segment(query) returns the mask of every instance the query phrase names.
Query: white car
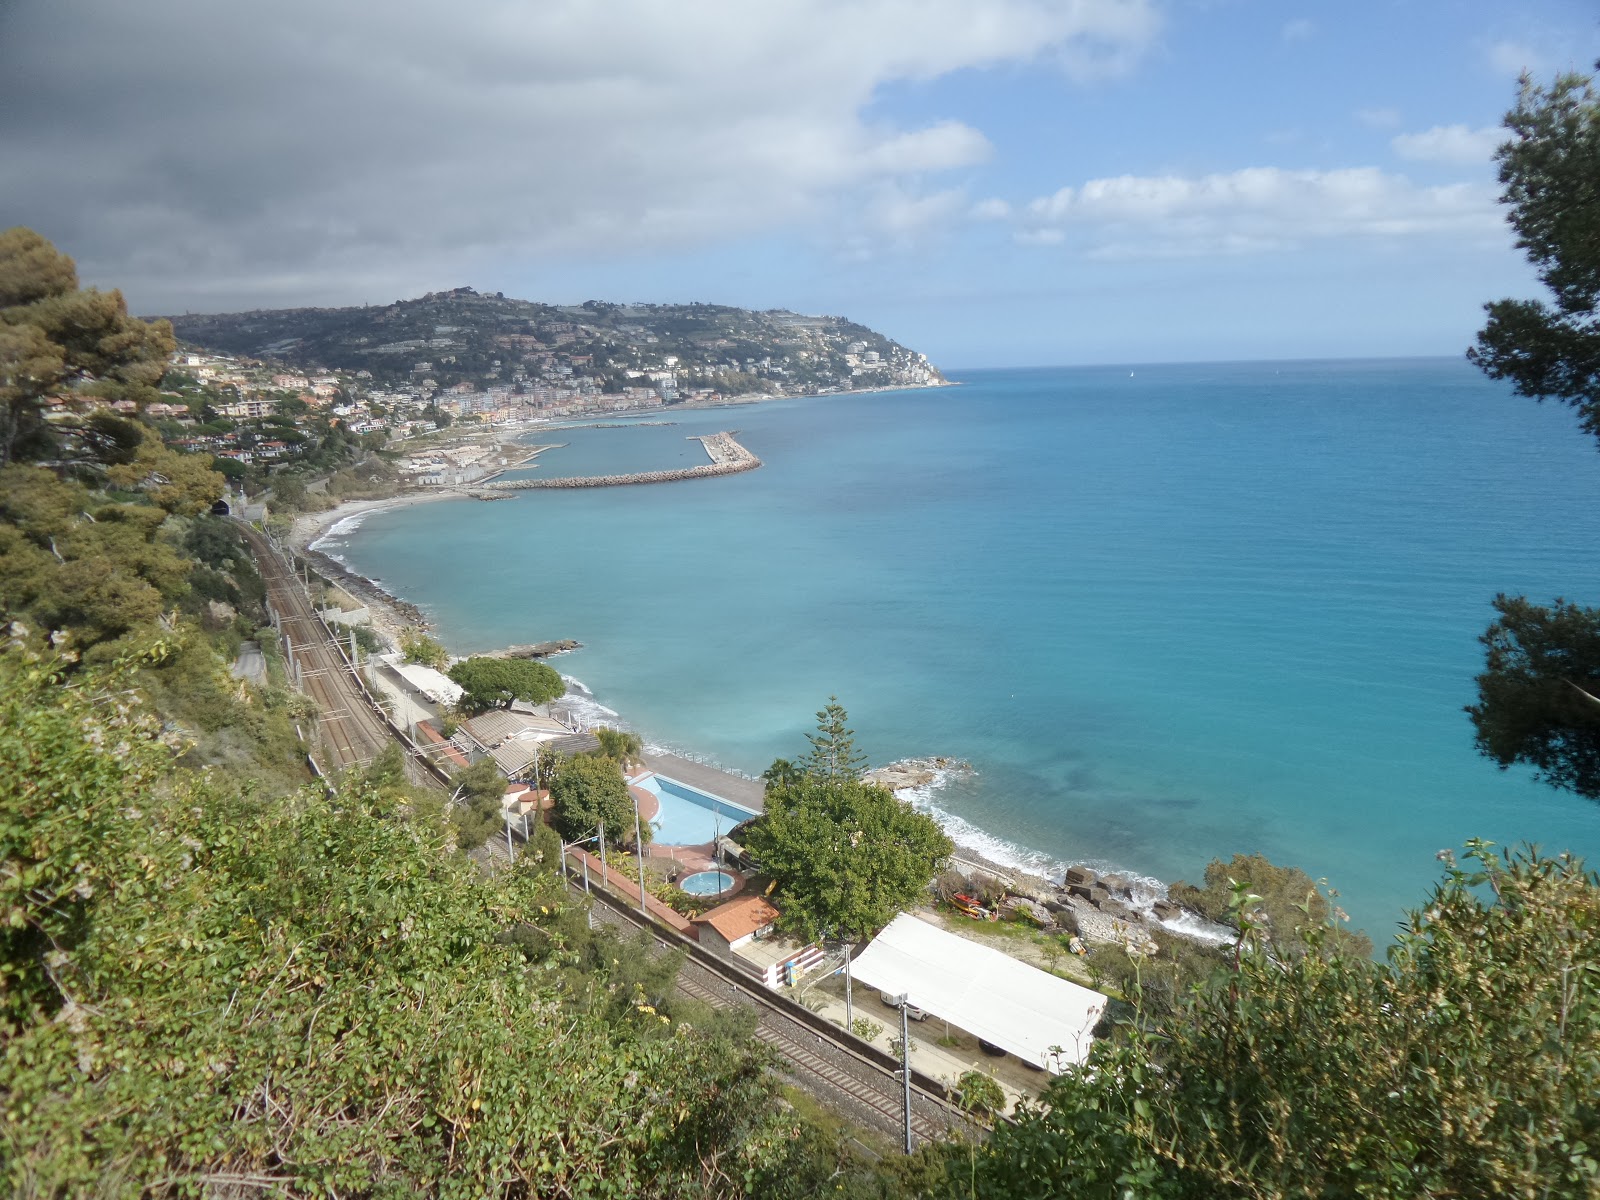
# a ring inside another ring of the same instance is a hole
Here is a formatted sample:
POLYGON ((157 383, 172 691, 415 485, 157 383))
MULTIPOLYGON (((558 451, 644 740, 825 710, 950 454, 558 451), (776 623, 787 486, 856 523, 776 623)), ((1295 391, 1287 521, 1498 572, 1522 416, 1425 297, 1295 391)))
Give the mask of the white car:
MULTIPOLYGON (((907 1016, 912 1020, 921 1021, 927 1020, 929 1014, 920 1008, 907 1004, 906 1009, 907 1016)), ((892 1008, 898 1008, 895 997, 888 992, 880 992, 880 999, 882 1003, 892 1008)))

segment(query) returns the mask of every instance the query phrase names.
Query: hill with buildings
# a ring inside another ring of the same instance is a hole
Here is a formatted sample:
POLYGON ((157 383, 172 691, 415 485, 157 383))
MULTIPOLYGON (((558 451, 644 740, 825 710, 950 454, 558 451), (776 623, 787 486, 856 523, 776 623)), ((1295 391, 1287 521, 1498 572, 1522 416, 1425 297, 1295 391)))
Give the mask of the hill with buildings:
POLYGON ((292 365, 301 369, 347 372, 375 387, 412 393, 423 399, 457 393, 516 398, 529 407, 596 409, 651 407, 751 393, 802 395, 880 387, 930 386, 945 382, 925 356, 845 318, 708 305, 622 305, 593 301, 573 306, 550 305, 458 288, 384 306, 291 309, 171 317, 178 338, 198 348, 292 365))

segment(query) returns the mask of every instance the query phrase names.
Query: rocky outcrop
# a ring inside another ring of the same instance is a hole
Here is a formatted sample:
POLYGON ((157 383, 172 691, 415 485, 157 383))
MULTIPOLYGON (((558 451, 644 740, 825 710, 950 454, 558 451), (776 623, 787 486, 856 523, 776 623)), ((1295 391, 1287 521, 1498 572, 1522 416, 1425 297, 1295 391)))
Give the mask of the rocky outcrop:
POLYGON ((950 772, 971 772, 971 765, 962 760, 940 756, 907 759, 865 772, 862 777, 864 781, 878 784, 896 792, 907 789, 926 786, 936 781, 940 774, 950 772))
POLYGON ((485 654, 481 657, 523 659, 544 659, 582 648, 583 643, 572 639, 561 639, 531 644, 518 644, 485 654))

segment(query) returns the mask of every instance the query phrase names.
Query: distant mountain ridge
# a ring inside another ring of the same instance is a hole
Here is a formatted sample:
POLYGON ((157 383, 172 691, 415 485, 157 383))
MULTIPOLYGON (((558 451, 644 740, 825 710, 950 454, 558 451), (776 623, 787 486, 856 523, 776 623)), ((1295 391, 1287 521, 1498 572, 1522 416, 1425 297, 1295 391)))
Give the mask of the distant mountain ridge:
POLYGON ((924 356, 863 325, 836 316, 807 316, 782 310, 755 311, 711 304, 623 305, 589 300, 582 305, 558 306, 459 288, 380 306, 288 309, 170 317, 179 338, 198 348, 316 368, 368 373, 375 382, 393 384, 427 379, 443 389, 459 384, 525 386, 552 379, 592 377, 608 391, 669 378, 671 390, 694 388, 798 394, 872 387, 938 385, 944 378, 924 356))

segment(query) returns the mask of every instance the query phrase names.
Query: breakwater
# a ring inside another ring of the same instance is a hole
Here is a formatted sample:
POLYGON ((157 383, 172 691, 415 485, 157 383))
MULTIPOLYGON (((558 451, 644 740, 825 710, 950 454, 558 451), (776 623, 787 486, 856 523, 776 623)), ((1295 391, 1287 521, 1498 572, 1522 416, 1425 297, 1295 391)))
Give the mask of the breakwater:
POLYGON ((733 474, 754 469, 762 465, 761 460, 736 440, 732 431, 725 431, 687 439, 701 442, 711 461, 695 467, 615 475, 499 481, 484 485, 484 490, 507 491, 541 489, 606 487, 669 482, 733 474))

